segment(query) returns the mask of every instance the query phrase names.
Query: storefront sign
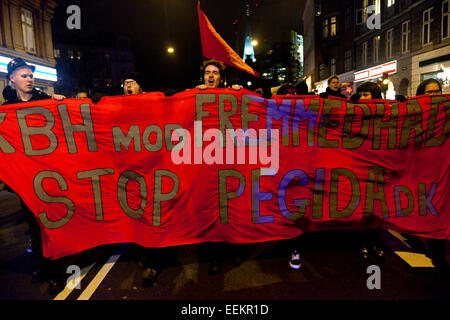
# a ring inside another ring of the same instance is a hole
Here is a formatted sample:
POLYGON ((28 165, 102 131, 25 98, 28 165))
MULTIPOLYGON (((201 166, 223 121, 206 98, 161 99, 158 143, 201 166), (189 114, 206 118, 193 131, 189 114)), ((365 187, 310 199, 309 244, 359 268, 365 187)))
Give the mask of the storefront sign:
POLYGON ((381 65, 379 65, 371 68, 356 72, 354 74, 355 79, 354 80, 355 82, 367 80, 380 77, 385 73, 390 74, 396 73, 397 71, 397 60, 395 60, 381 65))

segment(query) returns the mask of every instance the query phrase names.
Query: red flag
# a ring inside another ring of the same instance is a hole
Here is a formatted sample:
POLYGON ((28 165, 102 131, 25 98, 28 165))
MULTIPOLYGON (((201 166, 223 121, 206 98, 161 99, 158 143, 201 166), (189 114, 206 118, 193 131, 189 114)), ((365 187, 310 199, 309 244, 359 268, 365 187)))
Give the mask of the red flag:
POLYGON ((202 11, 199 4, 197 8, 198 14, 202 46, 203 56, 209 58, 219 60, 227 65, 238 69, 258 77, 260 75, 244 62, 241 58, 223 39, 216 31, 206 16, 202 11))

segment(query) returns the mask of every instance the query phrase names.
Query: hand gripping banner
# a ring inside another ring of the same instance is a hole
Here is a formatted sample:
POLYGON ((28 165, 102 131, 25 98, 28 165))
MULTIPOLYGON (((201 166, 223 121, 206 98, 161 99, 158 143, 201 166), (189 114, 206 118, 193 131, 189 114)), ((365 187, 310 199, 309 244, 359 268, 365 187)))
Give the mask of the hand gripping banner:
POLYGON ((325 99, 315 96, 276 96, 269 100, 247 90, 215 89, 202 90, 192 89, 167 98, 161 93, 106 97, 96 104, 87 99, 46 100, 2 106, 0 113, 0 178, 16 192, 31 209, 41 227, 44 255, 53 259, 72 254, 103 244, 131 242, 150 247, 159 247, 213 241, 244 243, 290 238, 315 230, 385 228, 431 238, 450 239, 449 164, 450 103, 448 95, 414 97, 402 102, 387 100, 366 100, 357 103, 339 99, 325 99))

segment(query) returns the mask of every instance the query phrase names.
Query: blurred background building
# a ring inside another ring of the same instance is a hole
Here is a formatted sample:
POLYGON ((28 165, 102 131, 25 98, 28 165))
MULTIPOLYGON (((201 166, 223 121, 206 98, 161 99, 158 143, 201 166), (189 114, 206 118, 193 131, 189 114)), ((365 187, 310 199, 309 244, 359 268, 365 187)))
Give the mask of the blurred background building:
POLYGON ((387 98, 392 98, 397 94, 413 96, 420 82, 431 77, 438 79, 442 83, 444 93, 450 93, 450 49, 449 0, 343 0, 338 2, 332 1, 308 0, 303 15, 305 41, 305 77, 319 93, 324 91, 327 85, 326 80, 330 75, 337 74, 343 84, 343 93, 349 96, 359 84, 365 81, 380 82, 385 79, 390 80, 384 88, 387 98), (377 25, 375 15, 379 15, 379 25, 377 25))
MULTIPOLYGON (((51 23, 57 3, 55 1, 47 0, 20 1, 16 0, 0 0, 0 93, 8 83, 6 79, 7 65, 10 60, 15 57, 21 57, 28 63, 36 66, 35 74, 35 86, 39 89, 49 94, 54 94, 54 85, 57 80, 57 73, 55 65, 53 42, 51 23)), ((3 96, 0 94, 0 101, 3 102, 3 96)))

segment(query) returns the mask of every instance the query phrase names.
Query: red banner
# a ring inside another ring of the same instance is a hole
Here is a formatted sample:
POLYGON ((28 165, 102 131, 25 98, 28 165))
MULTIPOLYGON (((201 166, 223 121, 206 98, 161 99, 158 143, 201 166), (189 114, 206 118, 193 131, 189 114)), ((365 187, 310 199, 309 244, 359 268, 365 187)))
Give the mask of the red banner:
POLYGON ((53 259, 108 243, 134 242, 144 246, 155 247, 197 243, 207 241, 225 241, 235 243, 257 242, 295 237, 303 232, 320 230, 386 228, 426 237, 450 239, 449 164, 450 103, 448 95, 415 97, 404 102, 375 100, 358 103, 337 99, 323 99, 316 96, 263 98, 253 92, 226 89, 202 90, 194 89, 169 97, 156 93, 103 98, 97 105, 86 99, 47 100, 2 106, 0 113, 0 179, 16 191, 34 213, 41 227, 45 255, 53 259))

